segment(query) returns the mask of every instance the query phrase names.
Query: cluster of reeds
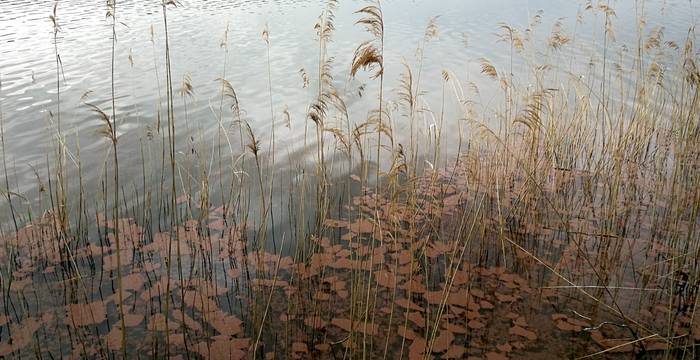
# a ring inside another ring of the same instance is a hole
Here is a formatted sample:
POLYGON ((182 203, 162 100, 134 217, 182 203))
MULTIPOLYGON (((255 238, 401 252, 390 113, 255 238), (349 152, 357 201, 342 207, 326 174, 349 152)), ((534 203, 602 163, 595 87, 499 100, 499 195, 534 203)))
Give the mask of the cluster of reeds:
MULTIPOLYGON (((70 150, 61 126, 61 59, 56 39, 56 107, 49 122, 56 149, 53 159, 47 155, 45 172, 36 170, 38 200, 13 192, 4 150, 5 196, 13 227, 2 236, 0 356, 73 357, 137 357, 271 358, 522 357, 530 355, 588 357, 620 352, 662 357, 696 358, 700 324, 697 316, 700 190, 700 72, 693 28, 683 45, 665 40, 660 28, 649 32, 641 22, 632 64, 612 57, 614 10, 608 4, 588 2, 578 18, 603 16, 603 55, 582 70, 564 55, 577 42, 558 21, 543 46, 534 39, 544 14, 539 12, 525 30, 501 23, 498 40, 505 43, 510 62, 502 65, 479 58, 479 76, 492 81, 502 99, 496 105, 481 102, 479 86, 447 69, 435 75, 424 72, 427 51, 438 36, 439 18, 430 18, 413 66, 405 61, 397 92, 385 91, 385 64, 384 16, 378 0, 357 10, 358 23, 370 36, 354 50, 349 76, 368 80, 373 110, 358 119, 347 107, 329 54, 338 2, 329 0, 315 26, 318 44, 318 67, 315 72, 299 71, 312 99, 305 114, 296 117, 276 102, 270 58, 274 56, 274 35, 266 26, 261 35, 266 47, 270 119, 249 119, 240 103, 233 83, 228 79, 229 28, 221 41, 223 56, 216 132, 211 139, 189 120, 188 101, 196 94, 190 76, 184 75, 179 93, 185 112, 176 114, 167 11, 178 2, 162 0, 164 53, 158 55, 151 27, 158 92, 157 112, 139 140, 141 178, 141 194, 120 180, 121 155, 114 68, 118 25, 116 0, 109 0, 106 11, 112 27, 110 111, 82 99, 103 125, 99 132, 109 142, 98 199, 86 195, 79 147, 70 150), (295 174, 280 174, 279 129, 304 118, 304 150, 314 165, 299 164, 295 174), (424 82, 438 83, 441 90, 439 110, 432 111, 423 90, 424 82), (448 118, 447 99, 461 108, 457 118, 448 118), (445 131, 457 132, 458 143, 446 145, 445 131), (255 125, 268 121, 270 134, 260 134, 255 125), (524 74, 514 70, 517 63, 529 68, 524 74), (66 184, 74 181, 79 184, 74 193, 66 184)), ((60 5, 56 0, 51 18, 58 37, 60 5)), ((6 143, 0 107, 0 144, 6 143)))

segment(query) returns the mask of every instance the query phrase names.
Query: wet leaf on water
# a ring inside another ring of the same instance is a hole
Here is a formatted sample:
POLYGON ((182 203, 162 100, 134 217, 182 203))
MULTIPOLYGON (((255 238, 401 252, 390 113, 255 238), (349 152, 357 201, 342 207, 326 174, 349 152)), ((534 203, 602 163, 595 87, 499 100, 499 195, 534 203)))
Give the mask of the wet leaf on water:
POLYGON ((10 291, 16 292, 20 292, 24 290, 26 287, 32 283, 32 281, 31 277, 27 277, 20 280, 16 279, 13 280, 10 285, 10 291))
POLYGON ((423 312, 424 308, 407 299, 403 298, 395 300, 395 303, 400 306, 406 309, 420 311, 418 312, 423 312))
POLYGON ((444 330, 434 339, 432 351, 440 353, 447 351, 452 344, 455 338, 454 334, 451 331, 444 330))
POLYGON ((464 326, 447 322, 446 322, 442 324, 442 325, 444 329, 456 334, 466 334, 468 329, 464 326))
POLYGON ((481 300, 479 303, 480 307, 483 309, 487 310, 491 310, 495 308, 495 306, 490 302, 485 300, 481 300))
POLYGON ((183 312, 179 310, 173 310, 173 318, 180 323, 184 323, 187 328, 193 330, 200 333, 203 329, 201 324, 183 312))
POLYGON ((565 320, 567 317, 567 315, 555 313, 556 314, 552 314, 551 317, 553 321, 561 320, 565 320))
POLYGON ((202 294, 198 291, 186 291, 183 301, 185 304, 203 313, 211 313, 219 311, 219 307, 217 303, 213 299, 202 294))
POLYGON ((582 327, 586 327, 590 326, 590 323, 586 321, 574 318, 568 317, 566 319, 570 324, 582 327))
POLYGON ((557 328, 563 331, 572 331, 576 332, 581 331, 582 327, 574 325, 565 320, 557 320, 556 323, 557 328))
POLYGON ((467 311, 467 316, 466 314, 467 319, 471 320, 478 319, 482 317, 482 315, 480 312, 476 311, 467 311))
POLYGON ((133 273, 126 276, 122 277, 122 290, 126 291, 128 290, 136 292, 140 291, 143 287, 145 282, 144 281, 144 276, 140 273, 133 273))
POLYGON ((505 316, 506 318, 514 320, 518 318, 520 315, 514 312, 511 311, 505 314, 505 316))
POLYGON ((122 332, 121 328, 118 324, 113 326, 106 336, 106 340, 108 348, 112 351, 120 351, 122 348, 122 332))
POLYGON ((524 316, 518 316, 513 322, 513 324, 522 327, 527 327, 528 325, 528 324, 524 316))
POLYGON ((517 342, 512 342, 511 345, 515 348, 521 350, 525 348, 525 344, 524 343, 520 341, 515 341, 517 342))
POLYGON ((427 341, 423 338, 415 338, 409 347, 409 353, 412 354, 416 354, 420 355, 425 353, 427 349, 427 341))
POLYGON ((601 331, 597 330, 590 331, 591 339, 593 340, 600 346, 604 349, 608 350, 609 353, 623 353, 632 352, 634 349, 634 344, 627 344, 634 339, 623 339, 607 338, 601 331))
POLYGON ((6 356, 16 351, 23 349, 31 344, 33 341, 34 334, 41 328, 42 323, 40 320, 32 318, 26 318, 19 323, 12 324, 10 333, 12 334, 11 340, 8 344, 4 342, 0 344, 0 356, 6 356))
POLYGON ((289 286, 289 284, 287 281, 279 279, 257 279, 256 278, 255 283, 257 286, 270 287, 280 288, 289 286))
MULTIPOLYGON (((367 322, 366 325, 364 321, 356 321, 354 331, 357 332, 366 333, 373 336, 378 333, 378 328, 377 324, 367 322)), ((352 324, 351 320, 343 318, 334 318, 331 320, 331 324, 350 333, 352 324)))
POLYGON ((507 360, 508 358, 505 354, 497 352, 488 352, 484 355, 486 356, 486 360, 507 360))
POLYGON ((311 316, 304 319, 304 324, 307 326, 317 329, 321 329, 326 327, 327 323, 319 316, 311 316))
POLYGON ((212 297, 224 295, 228 292, 227 288, 215 282, 200 279, 196 281, 197 287, 201 294, 208 297, 212 297))
POLYGON ((347 221, 341 220, 327 219, 324 221, 324 225, 333 228, 343 228, 348 226, 349 225, 347 221))
POLYGON ((404 265, 408 264, 413 260, 413 256, 410 251, 406 250, 402 251, 396 255, 398 261, 400 265, 404 265))
POLYGON ((222 231, 226 229, 227 227, 225 221, 222 219, 218 219, 211 222, 207 225, 209 229, 216 231, 222 231))
POLYGON ((329 352, 331 349, 331 345, 327 343, 322 343, 324 344, 319 344, 315 345, 315 349, 323 353, 329 352))
POLYGON ((398 335, 409 340, 413 340, 419 337, 410 327, 405 327, 407 326, 400 325, 397 330, 398 335))
MULTIPOLYGON (((408 281, 400 285, 399 288, 404 290, 409 291, 414 294, 425 294, 425 292, 429 290, 423 284, 423 280, 421 279, 415 279, 415 277, 413 281, 408 281)), ((414 270, 416 270, 415 267, 414 270)))
POLYGON ((151 316, 148 321, 147 329, 150 331, 166 331, 166 329, 174 329, 175 327, 172 320, 168 319, 167 323, 168 323, 166 328, 166 316, 160 313, 158 313, 151 316))
POLYGON ((334 318, 331 320, 331 324, 344 330, 348 332, 350 332, 352 328, 352 321, 348 319, 340 318, 334 318))
POLYGON ((144 319, 144 315, 140 314, 125 313, 124 316, 124 320, 126 328, 131 327, 135 327, 139 325, 144 319))
POLYGON ((461 359, 463 358, 466 351, 466 347, 457 345, 452 345, 441 357, 441 358, 446 359, 461 359))
POLYGON ((547 298, 553 298, 558 296, 556 290, 552 289, 542 289, 541 292, 542 297, 547 298))
POLYGON ((454 249, 453 248, 455 242, 452 243, 448 242, 436 241, 431 243, 429 247, 432 250, 428 251, 426 249, 426 254, 429 257, 434 258, 438 256, 447 254, 448 255, 452 253, 454 249), (432 257, 429 255, 433 255, 432 257))
POLYGON ((517 299, 518 298, 514 296, 497 292, 496 291, 495 296, 499 302, 507 303, 516 301, 517 299))
POLYGON ((483 329, 486 325, 486 324, 478 320, 472 320, 468 322, 467 326, 472 329, 483 329))
POLYGON ((152 272, 157 270, 161 268, 161 264, 160 263, 144 262, 143 266, 143 270, 147 272, 152 272))
POLYGON ((356 221, 348 225, 348 229, 352 232, 356 234, 369 234, 373 233, 374 229, 374 224, 371 222, 367 220, 363 219, 359 219, 356 221))
POLYGON ((421 313, 415 312, 410 312, 407 316, 408 320, 412 322, 417 326, 420 328, 424 328, 426 326, 425 319, 421 313))
POLYGON ((434 305, 441 304, 444 296, 443 291, 426 291, 423 295, 427 302, 434 305))
POLYGON ((190 198, 190 196, 186 194, 185 194, 176 198, 176 204, 180 205, 181 204, 187 202, 190 198))
POLYGON ((317 291, 314 296, 314 300, 315 299, 319 301, 327 301, 331 300, 332 297, 330 293, 328 293, 321 291, 317 291))
MULTIPOLYGON (((115 252, 114 254, 103 257, 103 261, 102 266, 103 270, 108 271, 112 271, 118 269, 117 255, 115 252)), ((132 264, 133 260, 133 252, 128 250, 122 250, 120 255, 119 261, 122 267, 132 264)))
MULTIPOLYGON (((184 349, 185 347, 185 334, 183 333, 171 332, 168 337, 169 344, 172 348, 177 349, 184 349)), ((184 358, 180 360, 185 360, 184 358)), ((170 359, 173 360, 175 359, 170 359)))
POLYGON ((67 308, 68 315, 64 321, 68 325, 77 327, 100 324, 105 320, 107 311, 105 302, 98 301, 86 304, 70 304, 67 308))
POLYGON ((246 339, 217 339, 209 344, 206 342, 201 342, 194 346, 194 351, 195 351, 206 359, 219 360, 241 360, 246 358, 250 344, 250 339, 244 338, 246 339))
POLYGON ((480 309, 480 306, 472 301, 466 293, 466 292, 461 291, 457 293, 449 293, 447 301, 450 305, 455 305, 468 308, 475 311, 480 309))
POLYGON ((352 251, 348 249, 342 249, 335 254, 336 257, 341 258, 346 258, 352 255, 352 251))
POLYGON ((472 288, 474 289, 469 289, 469 294, 470 294, 480 299, 484 299, 486 296, 483 290, 479 289, 476 289, 472 288))
POLYGON ((528 339, 532 341, 536 340, 538 335, 534 332, 517 325, 515 325, 509 329, 509 334, 527 338, 528 339))
POLYGON ((503 352, 507 353, 512 351, 513 349, 513 348, 509 343, 506 343, 502 344, 496 345, 496 348, 502 352, 503 352))
POLYGON ((292 352, 297 353, 308 353, 308 348, 306 343, 302 342, 294 342, 292 345, 292 352))
POLYGON ((210 325, 221 334, 224 335, 231 336, 239 334, 243 330, 242 326, 243 322, 235 316, 226 314, 221 311, 216 311, 218 312, 214 313, 207 319, 210 325))
POLYGON ((233 269, 228 269, 226 272, 228 276, 234 279, 235 279, 239 278, 242 274, 242 270, 239 268, 231 268, 233 269))

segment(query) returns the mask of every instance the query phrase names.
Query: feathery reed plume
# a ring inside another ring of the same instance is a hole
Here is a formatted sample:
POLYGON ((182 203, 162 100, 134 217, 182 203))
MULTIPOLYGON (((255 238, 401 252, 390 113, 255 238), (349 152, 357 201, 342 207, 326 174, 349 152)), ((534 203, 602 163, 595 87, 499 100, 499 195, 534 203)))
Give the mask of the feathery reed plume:
POLYGON ((113 127, 112 121, 108 115, 101 109, 97 106, 91 103, 85 102, 84 105, 88 107, 90 111, 94 113, 102 123, 102 125, 97 131, 98 135, 109 140, 111 144, 117 142, 117 139, 113 127))
POLYGON ((364 26, 366 31, 374 37, 360 44, 355 51, 351 67, 351 75, 355 76, 360 69, 364 69, 371 72, 375 67, 377 68, 371 76, 374 79, 381 77, 384 71, 383 49, 384 43, 384 27, 383 16, 380 3, 377 1, 376 5, 369 5, 355 12, 364 16, 355 23, 364 26))
POLYGON ((288 127, 286 128, 291 129, 291 115, 289 111, 289 109, 287 105, 285 105, 285 107, 283 111, 284 121, 285 127, 288 127))
POLYGON ((351 75, 354 77, 360 69, 368 70, 372 79, 379 79, 379 91, 378 100, 379 106, 376 126, 378 130, 377 133, 377 146, 376 159, 377 163, 376 172, 376 185, 378 189, 381 185, 380 178, 380 156, 382 147, 381 142, 383 122, 383 93, 384 71, 384 21, 380 1, 377 0, 370 5, 366 6, 354 13, 364 16, 355 23, 363 26, 367 32, 372 35, 372 39, 365 41, 358 46, 355 51, 351 67, 351 75))
POLYGON ((235 116, 235 122, 242 122, 241 111, 239 103, 238 97, 235 90, 229 81, 225 79, 221 78, 217 78, 216 81, 222 82, 223 95, 231 101, 230 109, 235 116))
POLYGON ((384 72, 383 65, 383 56, 380 50, 376 46, 372 40, 363 43, 356 49, 351 68, 351 73, 354 77, 360 69, 372 71, 376 65, 377 69, 371 76, 371 78, 375 79, 381 76, 384 72))
POLYGON ((548 42, 549 47, 554 50, 560 50, 564 46, 570 42, 570 38, 564 33, 563 29, 563 25, 561 21, 557 21, 553 26, 548 42))
POLYGON ((300 76, 302 80, 302 88, 307 88, 310 84, 309 76, 304 68, 301 68, 299 71, 300 76))
POLYGON ((497 34, 498 42, 506 42, 510 44, 514 50, 521 51, 524 47, 523 40, 522 36, 519 31, 515 28, 506 23, 503 22, 499 24, 499 28, 502 30, 502 34, 497 34))
POLYGON ((194 89, 192 85, 192 81, 191 76, 190 74, 184 74, 183 78, 179 92, 180 96, 185 97, 192 97, 194 94, 194 89))
POLYGON ((484 58, 482 58, 478 61, 480 61, 481 73, 493 79, 497 80, 498 78, 498 73, 495 66, 488 60, 484 58))
POLYGON ((553 96, 556 89, 544 89, 531 95, 530 96, 530 101, 518 116, 514 119, 514 123, 520 123, 526 126, 530 131, 535 132, 539 131, 543 124, 542 123, 541 114, 545 106, 546 101, 553 96))

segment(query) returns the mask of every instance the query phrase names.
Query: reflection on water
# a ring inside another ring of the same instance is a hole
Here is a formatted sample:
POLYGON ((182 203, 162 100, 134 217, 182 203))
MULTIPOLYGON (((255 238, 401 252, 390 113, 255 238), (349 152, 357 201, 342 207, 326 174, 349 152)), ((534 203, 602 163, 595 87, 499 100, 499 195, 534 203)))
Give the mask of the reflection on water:
MULTIPOLYGON (((265 143, 271 127, 267 81, 267 54, 261 34, 266 23, 270 33, 270 63, 274 112, 279 132, 277 152, 297 154, 291 162, 277 163, 282 168, 308 160, 300 149, 306 123, 306 110, 315 91, 315 80, 306 89, 298 70, 305 69, 313 75, 316 66, 314 25, 322 8, 321 1, 202 1, 188 0, 172 11, 169 20, 174 85, 178 87, 185 74, 191 77, 195 95, 187 103, 187 117, 183 116, 185 102, 179 95, 175 102, 178 128, 184 128, 186 119, 193 134, 200 131, 202 141, 209 142, 217 128, 220 89, 214 79, 225 76, 235 88, 246 118, 265 143), (281 123, 287 110, 292 126, 284 129, 281 123), (228 27, 228 54, 220 47, 228 27)), ((415 52, 429 18, 438 15, 439 37, 427 48, 422 83, 431 100, 439 100, 440 87, 438 79, 442 70, 453 71, 463 81, 475 81, 482 89, 481 101, 494 107, 493 94, 486 90, 494 85, 477 75, 479 58, 487 58, 497 66, 510 65, 507 44, 497 42, 498 23, 504 22, 521 29, 526 28, 540 9, 543 23, 532 36, 544 42, 555 22, 560 21, 577 46, 564 49, 561 59, 569 59, 573 54, 580 63, 570 65, 571 69, 582 72, 587 61, 600 55, 604 18, 583 13, 585 4, 561 2, 554 5, 547 1, 453 1, 390 1, 385 3, 386 35, 387 88, 397 88, 401 61, 416 65, 415 52), (584 18, 586 22, 577 22, 577 14, 584 18)), ((53 1, 10 1, 0 3, 0 75, 2 79, 1 99, 6 141, 5 153, 12 166, 12 183, 20 193, 34 188, 35 176, 30 166, 41 167, 46 161, 45 154, 53 149, 52 141, 55 126, 51 114, 57 113, 56 73, 51 16, 53 1)), ((72 1, 59 3, 57 11, 60 27, 57 46, 61 61, 61 115, 67 143, 73 153, 80 146, 84 180, 92 184, 101 178, 106 144, 95 132, 101 124, 81 102, 86 101, 104 108, 110 108, 110 60, 111 30, 103 2, 72 1)), ((118 124, 124 158, 140 160, 139 145, 157 124, 157 111, 164 108, 164 47, 161 9, 157 1, 119 1, 117 34, 116 85, 118 124)), ((609 47, 616 54, 624 44, 635 44, 638 36, 636 14, 644 11, 646 23, 645 34, 656 27, 662 27, 666 39, 681 42, 695 19, 695 3, 683 1, 620 1, 615 8, 614 29, 617 42, 609 47)), ((369 109, 366 103, 359 101, 358 90, 366 85, 365 96, 372 96, 376 84, 349 78, 349 67, 354 47, 367 37, 354 24, 356 5, 352 2, 341 2, 335 23, 338 30, 329 51, 334 58, 335 86, 343 91, 352 122, 360 123, 369 109)), ((528 81, 526 70, 547 51, 543 48, 516 58, 513 71, 518 82, 528 81)), ((454 132, 445 131, 446 143, 455 143, 454 132)), ((124 161, 124 168, 139 171, 138 164, 124 161)), ((452 115, 457 111, 455 106, 446 106, 452 115)), ((180 150, 186 150, 186 141, 180 141, 180 150)), ((398 130, 406 127, 397 122, 398 130)))

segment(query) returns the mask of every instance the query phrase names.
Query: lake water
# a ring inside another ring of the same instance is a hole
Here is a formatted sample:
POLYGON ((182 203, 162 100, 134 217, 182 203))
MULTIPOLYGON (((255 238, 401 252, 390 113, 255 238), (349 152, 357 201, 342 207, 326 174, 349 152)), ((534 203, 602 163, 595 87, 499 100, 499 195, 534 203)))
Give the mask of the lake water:
MULTIPOLYGON (((218 128, 220 89, 216 79, 224 76, 234 87, 247 120, 264 145, 269 142, 271 125, 267 48, 260 34, 268 27, 271 94, 277 134, 276 151, 290 158, 277 164, 282 170, 311 160, 303 149, 307 110, 316 90, 317 45, 314 25, 325 4, 319 1, 255 1, 185 0, 169 12, 173 83, 177 90, 185 76, 190 76, 195 93, 190 99, 175 95, 176 127, 189 127, 199 143, 210 144, 218 128), (300 69, 307 70, 311 86, 304 88, 300 69), (228 55, 220 45, 228 28, 228 55), (286 128, 284 110, 289 112, 290 126, 286 128)), ((479 58, 487 58, 499 68, 509 66, 508 44, 496 41, 501 21, 523 31, 541 9, 542 21, 533 34, 533 43, 540 49, 514 59, 514 78, 527 83, 527 69, 548 52, 543 45, 556 21, 562 21, 564 31, 575 41, 558 56, 572 63, 567 69, 584 73, 585 64, 602 56, 604 15, 584 10, 586 4, 578 1, 552 2, 543 0, 517 1, 440 0, 384 1, 385 28, 386 89, 397 89, 403 60, 416 69, 416 52, 430 17, 437 16, 439 36, 427 46, 421 87, 427 92, 426 99, 435 112, 440 105, 442 70, 449 70, 464 83, 470 81, 480 85, 484 110, 497 107, 495 84, 479 72, 479 58)), ((55 120, 49 115, 58 112, 53 27, 50 18, 54 1, 3 0, 0 6, 0 100, 6 145, 4 149, 12 191, 24 194, 38 187, 33 167, 41 174, 45 174, 47 155, 54 151, 55 120)), ((104 2, 76 0, 58 2, 57 15, 60 28, 56 46, 61 59, 60 92, 60 113, 68 150, 74 158, 79 148, 85 184, 96 184, 102 179, 109 143, 95 133, 103 124, 82 102, 87 101, 111 113, 110 82, 111 27, 104 2)), ((141 170, 141 143, 156 126, 157 108, 164 109, 164 34, 159 1, 127 1, 119 1, 115 77, 117 122, 124 177, 128 178, 141 170)), ((628 56, 622 50, 636 43, 639 32, 638 15, 644 14, 643 38, 660 26, 666 38, 682 44, 690 27, 697 22, 697 2, 672 0, 634 1, 613 1, 617 16, 613 18, 616 41, 610 44, 611 57, 628 56)), ((372 101, 359 101, 358 90, 366 85, 365 96, 375 96, 377 83, 364 76, 350 78, 349 69, 355 47, 369 37, 355 22, 360 3, 341 0, 335 23, 337 29, 329 50, 334 59, 334 81, 348 106, 351 123, 363 122, 372 101)), ((177 144, 182 158, 190 145, 182 129, 177 144)), ((457 116, 452 98, 447 96, 446 119, 457 116)), ((455 144, 456 134, 449 126, 443 134, 446 144, 455 144)), ((406 125, 395 119, 399 142, 404 141, 406 125)), ((232 115, 224 111, 227 122, 232 115)), ((75 159, 69 169, 75 171, 75 159)))
MULTIPOLYGON (((317 183, 315 129, 307 114, 317 94, 319 44, 314 26, 326 2, 311 0, 181 0, 167 11, 174 96, 176 180, 171 183, 167 144, 164 25, 160 0, 118 0, 113 99, 112 94, 112 28, 105 0, 0 0, 0 110, 4 139, 0 186, 0 357, 114 357, 123 348, 125 357, 179 355, 230 359, 281 354, 325 358, 428 356, 506 358, 571 358, 614 350, 644 358, 646 350, 693 359, 700 339, 700 325, 695 315, 699 281, 692 255, 697 253, 697 136, 679 133, 697 124, 665 116, 698 110, 692 97, 676 101, 678 93, 697 86, 680 80, 683 46, 698 18, 695 0, 602 1, 589 5, 584 1, 518 0, 384 0, 384 103, 396 143, 408 147, 411 129, 399 97, 404 62, 411 68, 423 94, 417 118, 420 155, 441 169, 461 151, 464 109, 454 94, 466 93, 475 118, 500 131, 505 105, 502 84, 481 72, 486 59, 496 67, 503 82, 511 82, 519 107, 533 97, 530 89, 550 87, 564 90, 554 111, 588 111, 564 118, 566 130, 548 128, 542 165, 532 132, 507 132, 522 137, 528 165, 506 145, 491 153, 475 145, 448 171, 410 177, 401 174, 382 192, 368 185, 362 193, 357 167, 378 160, 386 172, 393 157, 374 158, 375 135, 364 136, 352 154, 366 157, 345 162, 327 133, 325 165, 331 178, 330 200, 317 183), (613 152, 591 139, 578 122, 605 120, 604 107, 627 122, 641 119, 629 145, 622 128, 613 152), (651 78, 635 72, 637 51, 655 31, 663 31, 662 47, 650 46, 640 61, 656 61, 665 71, 665 81, 651 89, 666 93, 634 97, 640 81, 651 78), (256 169, 247 133, 242 133, 218 79, 225 78, 234 88, 245 120, 259 141, 263 170, 256 169), (98 133, 105 124, 87 104, 116 115, 121 192, 114 193, 111 143, 98 133), (55 209, 58 141, 65 152, 68 222, 55 209), (558 149, 567 157, 595 151, 602 161, 595 165, 559 167, 558 149), (211 189, 210 211, 197 211, 185 195, 211 189), (514 50, 502 40, 504 23, 518 30, 525 46, 514 50), (551 32, 561 31, 570 42, 558 50, 547 46, 551 32), (442 128, 439 164, 432 157, 435 129, 442 128), (426 25, 434 18, 438 35, 425 44, 426 25), (596 99, 601 82, 616 95, 596 99), (643 114, 625 119, 630 100, 643 114), (533 68, 548 66, 554 69, 536 80, 533 68), (607 18, 598 7, 608 3, 617 14, 607 18), (59 32, 55 35, 51 16, 55 6, 59 32), (180 93, 183 81, 191 84, 190 95, 180 93), (658 126, 657 117, 673 126, 658 126), (415 49, 424 48, 422 63, 415 49)), ((378 82, 363 71, 356 78, 349 75, 355 48, 370 37, 356 22, 363 1, 339 1, 330 51, 334 87, 347 106, 348 119, 329 114, 326 126, 347 129, 366 121, 377 104, 378 82)))

